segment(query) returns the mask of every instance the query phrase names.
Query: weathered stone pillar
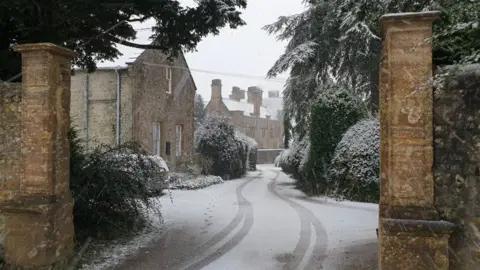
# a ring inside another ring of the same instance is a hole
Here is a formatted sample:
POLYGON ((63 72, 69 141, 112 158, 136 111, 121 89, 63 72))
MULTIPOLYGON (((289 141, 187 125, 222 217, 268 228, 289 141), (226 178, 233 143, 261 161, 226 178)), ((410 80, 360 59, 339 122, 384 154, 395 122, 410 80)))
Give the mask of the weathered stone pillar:
POLYGON ((427 40, 432 37, 432 22, 439 16, 439 12, 424 12, 420 13, 388 14, 381 18, 384 34, 380 76, 380 112, 381 132, 380 155, 381 153, 380 175, 381 179, 379 225, 379 270, 412 269, 448 269, 448 238, 453 225, 443 221, 438 221, 438 215, 434 207, 434 184, 432 170, 433 159, 432 116, 432 53, 431 42, 427 40))
POLYGON ((64 269, 69 257, 72 253, 74 244, 74 231, 72 214, 73 202, 69 189, 69 144, 67 136, 69 125, 70 93, 70 80, 71 60, 75 53, 67 49, 47 43, 17 45, 15 50, 22 53, 23 92, 22 109, 22 127, 21 138, 23 173, 20 179, 19 188, 14 191, 12 196, 2 203, 2 210, 7 214, 7 220, 5 242, 5 259, 8 264, 15 267, 39 269, 52 267, 64 269))

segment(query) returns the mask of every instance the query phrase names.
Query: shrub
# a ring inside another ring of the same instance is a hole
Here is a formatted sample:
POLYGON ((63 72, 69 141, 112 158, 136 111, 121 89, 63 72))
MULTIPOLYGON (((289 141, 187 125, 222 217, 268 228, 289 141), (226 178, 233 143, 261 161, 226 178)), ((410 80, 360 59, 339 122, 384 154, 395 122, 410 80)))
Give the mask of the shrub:
POLYGON ((251 166, 249 158, 251 151, 256 151, 256 143, 245 135, 235 130, 230 120, 224 117, 209 117, 204 120, 204 124, 195 131, 195 149, 199 153, 209 166, 203 166, 203 173, 219 176, 227 180, 242 177, 251 166))
POLYGON ((324 89, 322 93, 313 104, 311 110, 311 118, 309 134, 310 140, 310 147, 308 155, 308 161, 304 166, 305 180, 302 184, 302 188, 306 193, 317 194, 325 191, 326 185, 325 175, 337 144, 341 139, 343 133, 351 126, 361 119, 366 117, 368 112, 364 103, 346 89, 334 86, 324 89))
POLYGON ((216 184, 220 184, 224 182, 222 178, 218 176, 206 175, 194 175, 186 173, 171 173, 171 189, 181 189, 192 190, 201 189, 216 184))
POLYGON ((248 165, 247 170, 254 171, 256 170, 257 154, 257 142, 243 133, 236 131, 235 136, 237 141, 238 141, 243 144, 245 148, 246 146, 247 154, 247 159, 246 164, 248 165))
POLYGON ((332 187, 331 194, 338 198, 357 201, 372 202, 378 202, 379 196, 379 124, 377 119, 367 119, 359 122, 350 128, 343 136, 336 148, 327 176, 329 184, 332 187))
POLYGON ((75 131, 71 128, 69 135, 71 156, 70 165, 70 187, 74 200, 74 220, 76 236, 80 239, 89 236, 95 237, 110 238, 139 229, 148 224, 148 220, 145 209, 155 207, 151 202, 152 182, 163 176, 168 169, 164 166, 164 162, 158 157, 149 157, 134 143, 125 144, 117 147, 111 147, 103 145, 97 146, 90 152, 85 151, 82 140, 78 139, 75 131))
POLYGON ((304 173, 301 169, 301 165, 307 157, 309 146, 309 140, 306 136, 303 140, 299 141, 297 136, 295 137, 292 142, 289 149, 282 151, 279 156, 277 161, 279 167, 281 167, 284 172, 290 175, 300 183, 304 181, 304 173))
MULTIPOLYGON (((200 175, 202 171, 202 164, 199 156, 198 155, 186 154, 187 155, 182 155, 178 161, 177 159, 176 170, 178 172, 185 173, 193 175, 200 175)), ((172 175, 171 173, 170 176, 172 175)))

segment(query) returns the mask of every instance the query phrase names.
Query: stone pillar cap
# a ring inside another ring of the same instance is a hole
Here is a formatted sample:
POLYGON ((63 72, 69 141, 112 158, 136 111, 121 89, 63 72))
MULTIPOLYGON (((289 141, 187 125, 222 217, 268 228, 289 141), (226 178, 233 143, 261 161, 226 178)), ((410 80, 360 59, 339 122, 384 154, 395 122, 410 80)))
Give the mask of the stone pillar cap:
POLYGON ((49 51, 54 53, 59 54, 73 58, 79 55, 75 52, 69 49, 62 47, 56 45, 52 43, 28 43, 26 44, 19 44, 14 46, 14 50, 21 53, 25 52, 34 51, 49 51))
POLYGON ((380 21, 383 23, 390 21, 407 20, 436 20, 440 16, 442 12, 440 11, 426 11, 424 12, 417 12, 395 13, 391 13, 381 16, 380 21))

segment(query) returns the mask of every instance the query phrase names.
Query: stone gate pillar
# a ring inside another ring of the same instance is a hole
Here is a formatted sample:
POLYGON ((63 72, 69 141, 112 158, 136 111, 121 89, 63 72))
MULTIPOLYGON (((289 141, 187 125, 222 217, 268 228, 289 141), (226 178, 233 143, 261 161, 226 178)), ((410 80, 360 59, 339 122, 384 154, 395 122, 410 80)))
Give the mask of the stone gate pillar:
POLYGON ((75 53, 67 49, 48 43, 18 45, 14 49, 22 54, 22 71, 23 75, 22 84, 22 127, 21 138, 23 173, 20 179, 20 185, 16 190, 12 190, 12 197, 3 202, 2 209, 7 216, 5 243, 5 260, 11 266, 23 268, 41 269, 53 266, 60 269, 65 269, 65 265, 73 250, 74 240, 74 231, 72 214, 73 202, 69 188, 69 144, 67 136, 69 125, 70 93, 70 79, 71 61, 75 53))
POLYGON ((381 132, 380 153, 381 157, 380 173, 379 254, 379 270, 434 269, 448 269, 448 238, 453 225, 447 222, 438 220, 438 215, 434 207, 434 184, 432 170, 433 161, 432 112, 433 93, 431 81, 432 75, 432 51, 431 42, 426 39, 432 38, 432 22, 439 16, 439 12, 424 12, 420 13, 387 14, 381 18, 384 34, 384 38, 380 71, 380 114, 381 132))

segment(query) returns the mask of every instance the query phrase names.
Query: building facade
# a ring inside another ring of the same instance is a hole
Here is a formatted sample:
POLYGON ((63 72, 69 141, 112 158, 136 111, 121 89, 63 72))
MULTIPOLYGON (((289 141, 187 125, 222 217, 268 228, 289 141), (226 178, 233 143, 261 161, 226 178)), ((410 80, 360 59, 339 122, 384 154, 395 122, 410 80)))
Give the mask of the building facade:
POLYGON ((279 91, 270 91, 267 98, 263 99, 263 90, 255 86, 249 87, 247 91, 243 90, 238 87, 233 87, 229 98, 222 98, 222 88, 221 79, 212 80, 211 91, 211 99, 205 109, 207 115, 224 115, 230 117, 237 130, 256 140, 259 149, 276 149, 283 148, 283 142, 284 134, 283 123, 282 100, 279 95, 279 91))
POLYGON ((92 73, 77 69, 71 79, 71 119, 81 138, 87 138, 90 148, 97 144, 117 145, 122 143, 134 141, 139 143, 150 153, 161 156, 173 167, 181 156, 192 154, 193 148, 194 118, 194 102, 196 87, 183 54, 172 62, 168 61, 166 55, 157 50, 145 50, 134 62, 128 63, 125 67, 109 68, 100 68, 92 73))

